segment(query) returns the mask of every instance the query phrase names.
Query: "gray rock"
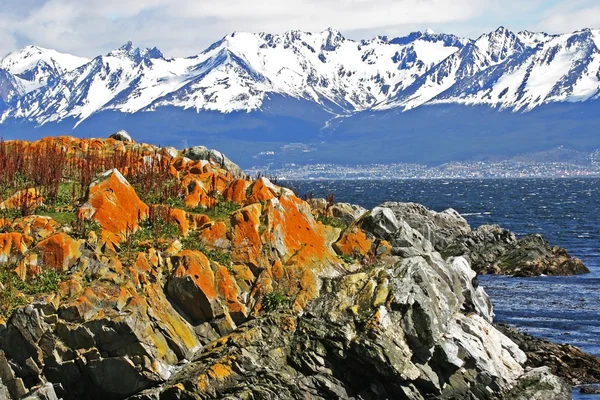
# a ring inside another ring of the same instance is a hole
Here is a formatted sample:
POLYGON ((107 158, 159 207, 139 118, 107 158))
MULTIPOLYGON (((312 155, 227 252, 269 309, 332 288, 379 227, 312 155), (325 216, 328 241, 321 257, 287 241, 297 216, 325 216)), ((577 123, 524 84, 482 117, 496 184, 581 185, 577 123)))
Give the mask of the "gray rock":
POLYGON ((129 396, 160 383, 164 380, 160 377, 155 375, 135 364, 127 357, 118 357, 91 361, 88 366, 87 370, 90 378, 97 388, 109 398, 123 398, 129 396))
POLYGON ((336 218, 338 218, 345 222, 348 225, 350 225, 364 215, 367 211, 366 209, 360 206, 352 204, 346 203, 334 203, 330 208, 331 215, 336 218))
POLYGON ((10 399, 12 398, 9 392, 7 387, 3 384, 1 377, 0 379, 0 399, 12 400, 10 399))
POLYGON ((379 206, 390 209, 394 214, 398 220, 403 220, 414 229, 422 234, 438 251, 446 247, 455 240, 456 236, 467 234, 471 231, 469 224, 458 212, 453 209, 448 209, 441 212, 436 212, 428 209, 421 204, 413 203, 387 202, 379 206))
POLYGON ((552 375, 547 367, 542 367, 529 370, 519 378, 516 387, 502 397, 507 400, 571 400, 571 387, 559 377, 552 375))
POLYGON ((128 132, 124 130, 119 130, 108 137, 119 141, 128 142, 133 142, 132 138, 128 132))
POLYGON ((216 163, 222 168, 232 173, 235 177, 239 178, 245 176, 244 172, 238 165, 234 163, 224 155, 220 152, 216 150, 211 150, 203 146, 195 146, 183 150, 183 155, 188 158, 192 160, 207 160, 212 161, 216 163))

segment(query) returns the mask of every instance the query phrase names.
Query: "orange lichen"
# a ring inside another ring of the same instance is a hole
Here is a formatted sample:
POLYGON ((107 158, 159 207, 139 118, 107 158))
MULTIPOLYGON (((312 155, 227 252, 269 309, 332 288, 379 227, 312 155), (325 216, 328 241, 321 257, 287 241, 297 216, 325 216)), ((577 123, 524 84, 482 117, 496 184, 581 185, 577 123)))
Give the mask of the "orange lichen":
POLYGON ((212 222, 214 223, 206 224, 200 232, 200 238, 204 246, 208 248, 216 248, 225 249, 229 248, 230 244, 229 240, 227 238, 227 226, 222 222, 212 222))
POLYGON ((65 271, 69 268, 74 265, 81 255, 81 248, 82 242, 75 240, 65 233, 58 233, 38 243, 34 249, 41 257, 41 263, 44 267, 48 267, 60 271, 65 271))
POLYGON ((274 185, 266 178, 262 177, 253 183, 251 187, 251 192, 247 202, 249 204, 270 200, 278 196, 279 188, 274 185))
POLYGON ((262 248, 261 239, 258 230, 260 223, 261 207, 259 203, 244 207, 231 215, 232 235, 232 260, 236 263, 246 263, 257 267, 260 266, 260 256, 262 248))
POLYGON ((218 296, 215 287, 215 280, 213 272, 210 267, 210 263, 207 257, 202 253, 198 251, 184 250, 177 255, 177 266, 172 276, 179 277, 190 277, 196 285, 205 295, 208 299, 216 299, 218 296))
POLYGON ((364 256, 371 250, 372 242, 367 237, 364 231, 355 226, 345 232, 342 236, 334 245, 337 250, 343 254, 348 255, 354 255, 358 253, 359 255, 364 256))
POLYGON ((246 200, 246 191, 249 185, 249 182, 243 179, 236 179, 227 187, 223 194, 224 200, 230 201, 237 204, 243 204, 246 200))
POLYGON ((141 201, 133 188, 117 170, 111 170, 106 173, 91 185, 89 189, 87 202, 78 210, 78 216, 80 219, 87 218, 92 218, 96 220, 105 231, 115 234, 118 239, 124 240, 127 234, 136 231, 139 227, 139 222, 148 217, 149 208, 145 203, 141 201))

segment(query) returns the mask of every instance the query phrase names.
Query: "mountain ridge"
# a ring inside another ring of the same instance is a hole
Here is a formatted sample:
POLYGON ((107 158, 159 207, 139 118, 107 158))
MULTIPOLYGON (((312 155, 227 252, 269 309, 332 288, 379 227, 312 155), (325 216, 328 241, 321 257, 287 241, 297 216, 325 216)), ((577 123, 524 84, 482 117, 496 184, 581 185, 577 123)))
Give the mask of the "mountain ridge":
POLYGON ((319 33, 289 31, 282 34, 234 32, 217 41, 199 54, 183 58, 167 58, 157 48, 141 49, 128 42, 120 48, 88 60, 33 46, 12 53, 0 61, 0 67, 16 77, 15 94, 6 97, 7 107, 2 119, 24 119, 40 125, 73 116, 81 122, 92 114, 112 109, 129 113, 152 110, 165 106, 224 112, 261 110, 264 98, 271 94, 281 94, 314 102, 333 115, 344 115, 371 110, 399 109, 403 111, 429 104, 446 103, 482 104, 520 111, 528 111, 542 104, 569 101, 585 101, 598 96, 600 88, 600 49, 600 31, 585 29, 569 34, 553 35, 525 31, 516 33, 500 26, 496 31, 483 34, 475 40, 427 31, 390 39, 384 36, 358 41, 347 39, 338 31, 330 28, 319 33), (539 82, 545 71, 553 73, 539 82), (533 90, 535 85, 544 86, 545 90, 533 90))
MULTIPOLYGON (((194 56, 170 58, 156 48, 140 49, 129 41, 119 48, 89 60, 71 59, 70 67, 53 68, 24 85, 24 78, 0 67, 0 136, 34 139, 44 135, 103 136, 106 131, 126 129, 147 140, 169 145, 206 144, 218 147, 243 160, 253 160, 261 154, 274 152, 279 162, 334 162, 366 163, 377 157, 383 162, 424 162, 429 164, 467 160, 481 154, 505 157, 546 150, 559 145, 588 152, 600 147, 600 140, 593 135, 600 120, 596 117, 600 94, 600 30, 584 29, 568 34, 550 34, 525 31, 516 32, 502 27, 473 39, 425 31, 394 38, 382 36, 364 40, 350 40, 332 28, 319 32, 288 31, 283 34, 232 32, 194 56), (32 91, 25 89, 41 81, 46 83, 32 91)), ((45 70, 48 55, 19 61, 33 67, 28 70, 45 70)), ((1 60, 0 65, 16 64, 14 52, 11 63, 1 60)))

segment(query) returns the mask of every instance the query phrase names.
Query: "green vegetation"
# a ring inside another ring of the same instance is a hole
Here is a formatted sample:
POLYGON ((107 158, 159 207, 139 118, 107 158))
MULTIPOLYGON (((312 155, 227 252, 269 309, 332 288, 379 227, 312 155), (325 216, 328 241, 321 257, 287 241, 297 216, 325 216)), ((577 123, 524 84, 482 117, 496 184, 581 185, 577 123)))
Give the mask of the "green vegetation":
POLYGON ((349 255, 343 254, 338 255, 338 256, 344 263, 348 264, 352 264, 355 262, 355 258, 349 255))
POLYGON ((46 209, 41 209, 36 211, 36 215, 45 216, 50 217, 59 223, 59 224, 69 226, 73 224, 77 219, 75 212, 64 212, 50 211, 46 211, 46 209))
POLYGON ((220 195, 218 194, 214 196, 216 203, 214 206, 201 210, 196 210, 208 216, 212 219, 216 221, 227 221, 230 214, 240 209, 239 205, 229 201, 227 201, 220 195))
POLYGON ((9 264, 0 267, 0 297, 0 315, 7 317, 17 308, 24 305, 29 304, 28 296, 34 296, 56 292, 60 282, 66 279, 66 276, 50 269, 44 271, 36 278, 23 282, 13 271, 15 265, 9 264))
POLYGON ((331 217, 324 215, 319 215, 317 219, 320 222, 325 225, 332 226, 332 227, 342 229, 342 230, 347 228, 347 224, 341 219, 336 217, 331 217))
POLYGON ((289 303, 289 299, 287 295, 281 292, 277 291, 273 291, 265 294, 262 301, 263 308, 267 311, 274 311, 281 308, 289 303))
POLYGON ((198 233, 194 232, 187 237, 181 240, 182 245, 184 249, 198 251, 202 252, 209 260, 216 262, 225 267, 231 269, 233 264, 230 252, 225 252, 218 249, 207 249, 202 243, 198 233))

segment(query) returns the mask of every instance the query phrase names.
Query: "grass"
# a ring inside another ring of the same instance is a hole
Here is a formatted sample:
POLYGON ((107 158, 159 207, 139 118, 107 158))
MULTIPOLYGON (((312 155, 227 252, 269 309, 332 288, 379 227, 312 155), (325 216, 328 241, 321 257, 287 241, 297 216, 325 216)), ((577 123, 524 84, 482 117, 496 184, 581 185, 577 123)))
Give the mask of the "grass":
POLYGON ((4 288, 0 293, 0 315, 7 317, 11 315, 14 310, 29 303, 28 297, 52 293, 57 291, 59 283, 66 279, 66 275, 58 273, 57 271, 50 269, 43 271, 42 274, 35 278, 24 282, 13 272, 14 265, 4 265, 0 270, 0 282, 4 288))
POLYGON ((36 215, 45 216, 50 217, 60 224, 64 226, 71 226, 77 219, 75 212, 60 212, 51 210, 47 211, 43 209, 36 211, 36 215))

